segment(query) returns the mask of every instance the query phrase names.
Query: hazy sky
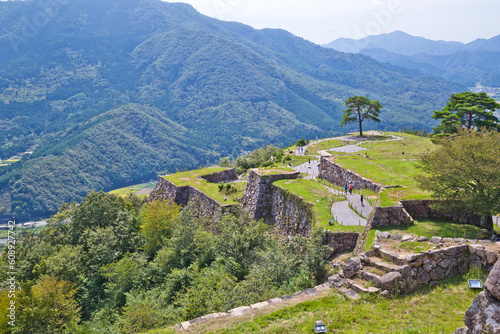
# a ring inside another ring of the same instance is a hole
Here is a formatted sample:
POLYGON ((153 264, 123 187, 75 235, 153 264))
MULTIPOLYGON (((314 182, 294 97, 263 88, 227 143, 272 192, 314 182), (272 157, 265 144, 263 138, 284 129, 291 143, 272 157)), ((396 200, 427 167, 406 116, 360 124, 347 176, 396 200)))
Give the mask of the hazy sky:
POLYGON ((282 28, 294 34, 319 44, 324 44, 341 37, 360 38, 368 35, 385 33, 400 30, 416 36, 421 36, 429 39, 468 42, 478 38, 489 38, 500 34, 500 1, 496 0, 188 0, 178 1, 166 0, 170 2, 185 2, 191 4, 200 12, 208 16, 223 20, 241 22, 257 28, 282 28))

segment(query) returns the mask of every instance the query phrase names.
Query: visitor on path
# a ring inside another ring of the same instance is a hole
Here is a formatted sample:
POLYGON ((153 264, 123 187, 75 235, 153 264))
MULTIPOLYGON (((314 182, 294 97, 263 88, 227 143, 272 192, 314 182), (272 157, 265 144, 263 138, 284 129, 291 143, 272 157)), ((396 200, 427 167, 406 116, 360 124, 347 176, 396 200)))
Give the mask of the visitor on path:
POLYGON ((364 197, 362 194, 360 198, 361 204, 363 206, 364 206, 363 201, 364 201, 364 197))
POLYGON ((309 159, 309 165, 311 162, 310 157, 309 159))
POLYGON ((353 188, 352 184, 350 184, 349 188, 349 192, 352 196, 352 192, 353 188))
POLYGON ((347 183, 345 186, 345 193, 347 196, 348 187, 347 183))

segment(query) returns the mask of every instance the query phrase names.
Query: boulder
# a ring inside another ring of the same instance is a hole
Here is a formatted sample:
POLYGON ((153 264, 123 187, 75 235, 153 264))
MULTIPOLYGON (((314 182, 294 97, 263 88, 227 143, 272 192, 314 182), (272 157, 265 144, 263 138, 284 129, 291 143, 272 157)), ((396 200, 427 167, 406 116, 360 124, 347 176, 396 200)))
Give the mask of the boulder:
POLYGON ((342 269, 344 273, 345 277, 350 278, 354 276, 362 267, 361 265, 361 261, 358 257, 354 257, 352 258, 351 258, 346 262, 342 268, 342 269))
POLYGON ((430 240, 428 238, 424 236, 419 236, 421 237, 417 238, 417 241, 420 242, 425 242, 430 240))
POLYGON ((432 243, 438 244, 442 242, 442 238, 437 236, 433 236, 430 240, 431 244, 432 243))
POLYGON ((304 292, 306 295, 312 295, 316 294, 317 291, 313 288, 309 288, 311 289, 305 289, 304 292))
POLYGON ((391 240, 393 240, 397 241, 402 239, 402 236, 398 234, 391 234, 390 237, 391 240))
POLYGON ((396 288, 397 284, 401 282, 402 280, 402 275, 398 272, 391 272, 381 277, 380 282, 380 288, 383 290, 392 290, 396 288))
POLYGON ((251 310, 251 307, 249 306, 240 306, 242 307, 235 308, 231 310, 230 309, 227 313, 232 316, 239 316, 251 310))
POLYGON ((269 302, 271 304, 275 304, 283 302, 283 299, 281 298, 272 298, 274 299, 270 299, 269 302))
POLYGON ((410 235, 404 235, 401 240, 401 242, 403 242, 412 241, 413 239, 414 238, 410 235))
POLYGON ((387 290, 383 290, 385 291, 382 291, 379 295, 383 297, 387 297, 386 298, 391 296, 390 292, 387 290))
POLYGON ((269 305, 270 303, 267 301, 263 302, 261 302, 253 304, 252 304, 249 306, 253 309, 260 309, 265 307, 269 305))
POLYGON ((487 291, 480 292, 472 303, 471 307, 467 310, 464 316, 464 322, 468 328, 473 333, 500 333, 500 301, 490 295, 487 291))
POLYGON ((384 232, 380 233, 379 237, 383 239, 389 239, 391 236, 392 235, 388 232, 384 232))
POLYGON ((339 288, 346 284, 346 280, 339 275, 337 273, 336 275, 330 276, 328 279, 328 281, 331 287, 335 288, 339 288))
POLYGON ((484 284, 484 286, 493 297, 500 300, 500 261, 497 261, 490 272, 484 284))

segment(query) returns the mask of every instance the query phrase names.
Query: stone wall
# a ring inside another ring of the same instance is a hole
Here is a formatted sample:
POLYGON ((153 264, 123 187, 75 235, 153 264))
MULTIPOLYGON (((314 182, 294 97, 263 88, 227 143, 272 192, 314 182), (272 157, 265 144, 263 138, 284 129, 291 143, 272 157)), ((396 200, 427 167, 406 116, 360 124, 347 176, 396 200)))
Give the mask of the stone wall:
POLYGON ((232 182, 238 180, 238 178, 234 170, 235 169, 228 169, 226 170, 210 174, 200 176, 200 177, 208 182, 213 183, 223 183, 232 182))
POLYGON ((322 156, 320 159, 320 168, 318 177, 326 180, 332 183, 343 187, 347 184, 352 184, 354 190, 364 189, 368 189, 378 193, 383 186, 368 179, 363 177, 352 171, 343 168, 336 163, 322 156))
POLYGON ((151 193, 148 199, 148 202, 164 199, 165 200, 172 200, 176 203, 184 206, 191 203, 199 217, 214 217, 219 212, 223 213, 228 212, 232 212, 236 209, 236 205, 222 205, 214 199, 197 189, 191 186, 182 186, 178 187, 173 183, 165 178, 160 176, 153 191, 151 193))
MULTIPOLYGON (((429 218, 436 219, 451 221, 458 223, 463 223, 481 226, 481 217, 475 214, 462 213, 439 210, 432 208, 432 204, 438 203, 438 201, 432 200, 404 200, 406 201, 401 201, 401 203, 407 212, 415 219, 429 218)), ((493 220, 490 217, 487 222, 487 228, 492 229, 493 220)))
POLYGON ((413 225, 413 219, 410 215, 401 204, 389 207, 377 207, 376 206, 372 223, 372 227, 387 226, 396 226, 413 225))
MULTIPOLYGON (((466 273, 471 266, 477 266, 489 271, 493 265, 497 260, 497 254, 490 251, 486 251, 484 245, 474 244, 462 244, 441 249, 409 255, 403 258, 397 256, 387 251, 376 248, 366 254, 369 256, 376 256, 398 265, 393 271, 385 275, 398 276, 398 280, 399 284, 394 285, 393 290, 397 290, 401 293, 410 293, 428 285, 437 285, 441 279, 455 275, 462 275, 466 273)), ((375 274, 366 274, 366 272, 360 272, 361 277, 364 275, 371 276, 363 278, 369 279, 375 274)), ((382 277, 380 282, 384 282, 384 277, 382 277)))
POLYGON ((329 256, 340 253, 345 252, 349 252, 353 250, 356 246, 359 237, 359 233, 355 232, 340 232, 324 231, 323 239, 322 244, 330 246, 334 250, 329 256))
POLYGON ((263 218, 266 221, 272 221, 273 217, 272 204, 273 206, 272 193, 273 188, 272 183, 278 180, 287 179, 293 179, 300 178, 300 172, 292 172, 284 174, 280 174, 260 175, 256 169, 252 169, 249 173, 248 183, 244 194, 241 201, 243 208, 250 213, 251 217, 256 220, 263 218))
POLYGON ((313 207, 311 203, 305 202, 302 198, 272 184, 271 189, 271 217, 267 222, 276 224, 285 235, 293 235, 300 234, 304 236, 309 236, 311 231, 312 225, 314 220, 313 207))

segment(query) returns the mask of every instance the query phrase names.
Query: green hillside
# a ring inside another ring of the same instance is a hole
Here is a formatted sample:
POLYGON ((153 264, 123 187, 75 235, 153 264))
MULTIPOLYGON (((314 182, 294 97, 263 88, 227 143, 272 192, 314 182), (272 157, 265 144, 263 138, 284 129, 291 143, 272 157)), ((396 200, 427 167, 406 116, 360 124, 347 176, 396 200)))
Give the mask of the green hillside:
POLYGON ((20 218, 29 214, 42 216, 54 212, 62 202, 81 200, 88 190, 108 190, 146 181, 158 175, 213 163, 233 152, 250 151, 265 144, 285 145, 301 137, 310 138, 331 136, 354 128, 339 128, 344 100, 350 96, 359 94, 380 100, 385 108, 379 129, 421 128, 434 126, 431 112, 442 107, 452 92, 462 91, 463 87, 435 78, 379 63, 369 57, 340 53, 311 43, 282 30, 257 30, 239 23, 220 21, 203 16, 188 5, 158 1, 78 0, 58 5, 57 12, 30 38, 23 37, 23 23, 17 18, 29 12, 32 18, 40 9, 35 1, 0 1, 0 123, 0 159, 4 160, 34 147, 34 154, 13 165, 0 167, 0 190, 11 196, 11 209, 20 218))

